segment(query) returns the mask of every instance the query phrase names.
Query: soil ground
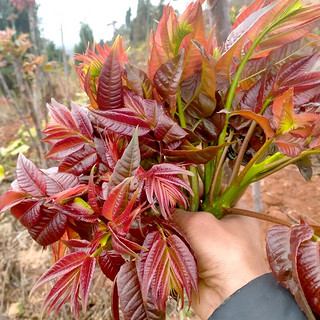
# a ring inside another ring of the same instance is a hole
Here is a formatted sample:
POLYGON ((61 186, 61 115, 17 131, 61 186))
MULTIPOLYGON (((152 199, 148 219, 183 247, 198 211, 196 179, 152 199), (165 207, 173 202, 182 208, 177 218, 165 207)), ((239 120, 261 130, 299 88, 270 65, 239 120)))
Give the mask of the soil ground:
MULTIPOLYGON (((36 281, 47 269, 51 263, 50 252, 44 251, 32 240, 28 234, 8 212, 0 216, 0 320, 11 319, 20 319, 37 320, 41 318, 41 305, 48 288, 40 288, 30 297, 28 297, 31 287, 36 281)), ((319 161, 315 158, 315 173, 310 182, 304 181, 296 166, 291 166, 262 181, 261 185, 263 198, 264 212, 288 220, 304 217, 312 224, 320 224, 320 171, 319 161)), ((92 293, 90 297, 88 310, 86 315, 81 317, 80 320, 89 319, 97 320, 102 319, 107 320, 112 319, 110 311, 110 291, 111 285, 101 273, 97 272, 94 281, 92 293)), ((11 110, 7 110, 6 117, 0 119, 0 146, 5 147, 14 137, 21 124, 11 110)), ((53 320, 71 319, 69 309, 65 305, 57 315, 51 315, 47 318, 53 320)), ((8 189, 11 177, 10 173, 8 178, 0 182, 0 195, 8 189)), ((179 320, 179 315, 173 310, 167 318, 179 320)), ((245 200, 251 203, 249 189, 245 196, 245 200)), ((197 319, 194 315, 189 319, 197 319)))

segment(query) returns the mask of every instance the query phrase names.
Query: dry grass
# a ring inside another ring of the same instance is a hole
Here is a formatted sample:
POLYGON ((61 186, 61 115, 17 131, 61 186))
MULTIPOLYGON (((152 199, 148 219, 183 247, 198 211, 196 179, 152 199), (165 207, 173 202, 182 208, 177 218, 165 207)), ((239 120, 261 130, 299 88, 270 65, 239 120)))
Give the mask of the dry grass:
MULTIPOLYGON (((29 297, 30 290, 36 281, 51 265, 51 259, 50 250, 45 251, 31 239, 28 233, 10 213, 5 213, 0 218, 0 320, 17 319, 40 320, 42 312, 41 306, 44 298, 49 289, 49 286, 45 286, 38 289, 29 297)), ((110 305, 111 282, 97 269, 91 292, 87 313, 81 316, 79 320, 91 319, 98 320, 112 320, 110 305)), ((64 305, 58 313, 49 315, 47 319, 52 320, 74 320, 70 312, 68 305, 64 305)), ((185 319, 185 317, 180 315, 176 310, 175 304, 173 302, 169 304, 168 319, 173 320, 185 319)), ((189 319, 198 319, 196 316, 192 315, 189 319)))

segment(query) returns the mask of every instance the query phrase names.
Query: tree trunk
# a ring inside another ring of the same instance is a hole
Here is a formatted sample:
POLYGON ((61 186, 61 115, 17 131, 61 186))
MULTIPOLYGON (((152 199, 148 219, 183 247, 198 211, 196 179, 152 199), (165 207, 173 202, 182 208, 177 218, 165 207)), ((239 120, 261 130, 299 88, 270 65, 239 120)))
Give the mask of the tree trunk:
POLYGON ((218 46, 222 46, 225 41, 230 33, 231 31, 231 25, 229 7, 228 0, 217 0, 215 4, 211 10, 210 8, 210 23, 213 28, 214 24, 216 26, 215 31, 218 46))
POLYGON ((17 103, 13 98, 8 87, 6 82, 1 72, 0 70, 0 83, 3 88, 4 92, 5 95, 8 101, 12 103, 15 109, 24 125, 29 135, 31 140, 35 147, 37 151, 38 156, 40 160, 42 159, 42 155, 40 142, 40 140, 38 144, 37 142, 34 138, 31 133, 30 128, 23 114, 23 113, 17 103))

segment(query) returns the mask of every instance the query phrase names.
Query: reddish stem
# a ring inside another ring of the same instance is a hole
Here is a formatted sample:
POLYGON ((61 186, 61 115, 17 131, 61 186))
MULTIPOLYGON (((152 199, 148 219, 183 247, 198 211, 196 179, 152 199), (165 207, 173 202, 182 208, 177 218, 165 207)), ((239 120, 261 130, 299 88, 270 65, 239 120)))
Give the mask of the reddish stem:
POLYGON ((248 210, 236 208, 227 208, 223 207, 224 216, 225 215, 232 214, 246 216, 251 217, 270 222, 277 224, 286 226, 290 228, 292 225, 292 224, 286 221, 279 218, 278 218, 264 214, 248 210))

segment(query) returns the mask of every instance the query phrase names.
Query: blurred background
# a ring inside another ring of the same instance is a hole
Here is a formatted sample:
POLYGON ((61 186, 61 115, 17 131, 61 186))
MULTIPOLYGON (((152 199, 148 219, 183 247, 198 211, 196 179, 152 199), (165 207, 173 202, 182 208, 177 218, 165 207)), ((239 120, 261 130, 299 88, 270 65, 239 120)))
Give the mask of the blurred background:
MULTIPOLYGON (((118 34, 123 35, 125 48, 129 48, 128 57, 132 64, 146 71, 148 56, 148 42, 149 31, 156 28, 164 7, 169 1, 161 0, 94 0, 88 1, 80 0, 56 1, 42 0, 0 0, 0 195, 8 189, 15 178, 15 167, 18 153, 22 152, 39 167, 44 168, 54 165, 41 157, 48 151, 46 145, 41 141, 43 128, 48 120, 46 105, 52 97, 69 107, 71 99, 81 105, 87 104, 86 95, 81 91, 77 76, 72 65, 74 52, 83 53, 93 42, 111 45, 118 34)), ((51 263, 49 251, 43 250, 29 237, 28 232, 8 213, 0 215, 0 320, 9 319, 27 319, 36 320, 41 318, 41 305, 48 288, 39 289, 29 298, 30 289, 39 277, 47 270, 51 263)), ((319 193, 320 189, 319 162, 315 160, 315 177, 306 185, 295 166, 267 179, 262 184, 263 205, 266 213, 295 216, 302 212, 309 215, 316 222, 320 222, 317 211, 320 206, 319 193), (285 199, 284 194, 292 194, 291 199, 285 199)), ((208 32, 215 24, 217 41, 221 45, 229 33, 233 21, 243 7, 250 4, 252 0, 207 0, 203 5, 206 28, 208 32)), ((88 313, 80 319, 112 319, 110 309, 110 284, 101 273, 97 272, 90 297, 88 313)), ((172 301, 168 313, 168 319, 198 319, 192 312, 178 314, 172 301)), ((50 315, 48 319, 73 319, 67 305, 57 314, 50 315)), ((180 15, 191 1, 181 0, 172 0, 170 3, 180 15)), ((246 201, 251 201, 250 190, 246 201)))

